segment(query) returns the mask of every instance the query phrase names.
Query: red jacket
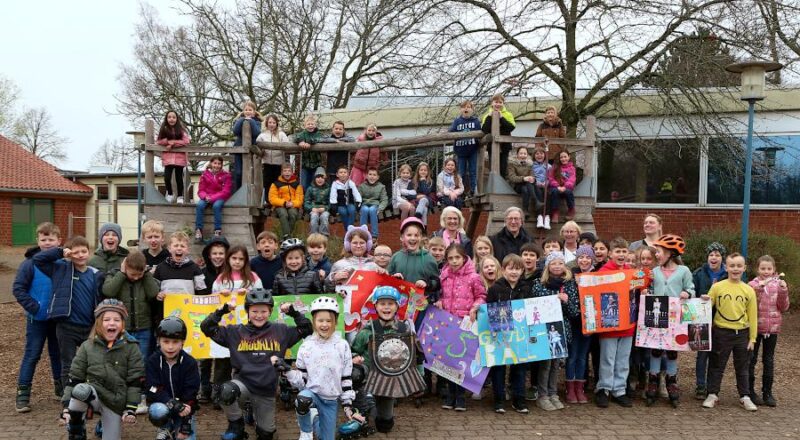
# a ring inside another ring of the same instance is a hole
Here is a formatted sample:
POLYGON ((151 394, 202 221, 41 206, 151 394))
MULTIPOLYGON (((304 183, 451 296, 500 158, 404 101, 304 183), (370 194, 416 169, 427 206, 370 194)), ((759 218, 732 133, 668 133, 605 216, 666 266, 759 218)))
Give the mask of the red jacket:
POLYGON ((475 270, 474 264, 468 256, 462 267, 457 271, 452 271, 449 265, 446 264, 441 273, 441 296, 442 308, 457 317, 462 318, 468 314, 473 306, 486 303, 486 289, 479 274, 475 270))
MULTIPOLYGON (((634 326, 630 329, 626 330, 609 332, 603 333, 599 333, 600 338, 618 338, 631 337, 635 335, 636 330, 636 326, 634 326)), ((615 271, 627 269, 632 269, 628 264, 623 264, 622 266, 618 266, 613 260, 609 259, 609 261, 600 268, 597 272, 615 271)))
POLYGON ((201 176, 198 192, 199 198, 204 200, 209 197, 212 203, 218 200, 227 200, 231 194, 232 185, 231 174, 223 169, 216 173, 212 173, 210 169, 206 169, 201 176))
MULTIPOLYGON (((380 148, 375 148, 359 148, 354 154, 352 162, 354 168, 357 168, 365 172, 370 168, 380 168, 380 165, 388 161, 388 152, 381 152, 380 148)), ((384 138, 382 136, 379 132, 374 139, 367 139, 363 133, 357 138, 357 142, 381 140, 384 138)))
MULTIPOLYGON (((169 152, 163 152, 161 156, 162 164, 164 166, 180 166, 185 167, 188 163, 187 153, 183 152, 175 152, 174 150, 169 152)), ((185 131, 183 133, 182 139, 175 141, 172 148, 176 148, 183 147, 189 144, 190 140, 189 134, 185 131)), ((157 139, 157 145, 167 146, 169 141, 167 138, 157 139)))
POLYGON ((772 278, 764 280, 757 278, 748 283, 755 290, 757 298, 758 322, 758 334, 776 334, 780 333, 782 322, 782 313, 787 311, 790 305, 788 292, 788 288, 780 288, 778 278, 772 278))

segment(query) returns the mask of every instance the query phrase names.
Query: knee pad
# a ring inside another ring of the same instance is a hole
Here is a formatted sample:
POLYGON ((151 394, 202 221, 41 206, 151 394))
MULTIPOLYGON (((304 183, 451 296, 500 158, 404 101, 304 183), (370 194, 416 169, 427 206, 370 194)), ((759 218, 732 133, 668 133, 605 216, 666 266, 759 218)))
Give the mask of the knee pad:
POLYGON ((667 351, 667 359, 672 360, 676 360, 678 356, 678 355, 677 351, 667 351))
POLYGON ((275 433, 275 431, 267 431, 258 426, 256 426, 256 440, 273 440, 273 437, 275 433))
POLYGON ((72 390, 71 397, 75 399, 88 404, 94 399, 94 394, 92 388, 89 384, 81 383, 74 386, 72 390))
POLYGON ((154 403, 149 406, 148 413, 149 421, 155 426, 159 428, 165 426, 170 419, 170 410, 165 404, 158 402, 159 403, 154 403))
POLYGON ((295 406, 297 414, 302 416, 308 414, 313 403, 313 398, 309 397, 302 394, 298 394, 295 401, 295 406))
POLYGON ((238 401, 238 400, 241 395, 241 390, 237 384, 231 381, 229 381, 222 384, 220 388, 220 403, 223 405, 231 405, 238 401))

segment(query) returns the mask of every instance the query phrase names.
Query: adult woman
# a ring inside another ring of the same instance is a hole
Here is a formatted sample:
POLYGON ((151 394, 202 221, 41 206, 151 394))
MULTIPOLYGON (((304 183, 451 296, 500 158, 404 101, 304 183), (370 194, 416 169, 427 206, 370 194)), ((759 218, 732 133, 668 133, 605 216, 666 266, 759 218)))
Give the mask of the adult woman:
POLYGON ((653 246, 656 241, 663 235, 663 223, 661 217, 653 213, 649 213, 644 217, 643 229, 645 237, 643 239, 633 242, 629 246, 629 250, 632 252, 643 246, 653 246))
POLYGON ((562 248, 564 252, 565 260, 565 264, 569 264, 576 259, 576 254, 579 244, 579 240, 582 230, 576 222, 572 221, 568 221, 560 228, 560 236, 563 241, 562 248))
POLYGON ((445 247, 449 246, 453 242, 461 244, 471 258, 473 256, 471 240, 467 236, 464 230, 464 218, 460 210, 452 206, 449 206, 444 208, 440 217, 440 221, 441 229, 437 230, 433 235, 435 237, 442 237, 445 243, 445 247))

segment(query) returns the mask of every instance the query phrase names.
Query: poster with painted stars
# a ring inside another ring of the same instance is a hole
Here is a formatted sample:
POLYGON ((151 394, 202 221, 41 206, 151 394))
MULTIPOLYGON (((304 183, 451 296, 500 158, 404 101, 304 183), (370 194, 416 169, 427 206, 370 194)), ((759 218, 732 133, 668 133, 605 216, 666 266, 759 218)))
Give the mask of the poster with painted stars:
POLYGON ((377 272, 356 270, 344 285, 336 286, 336 292, 344 296, 344 308, 345 332, 359 331, 362 323, 377 317, 374 305, 370 298, 375 288, 381 286, 394 286, 401 294, 401 299, 398 311, 398 318, 414 320, 419 312, 425 309, 428 305, 424 290, 418 289, 413 283, 399 279, 387 274, 378 274, 377 272))
POLYGON ((470 331, 465 331, 460 328, 461 319, 447 312, 435 307, 429 307, 424 313, 418 338, 425 357, 423 366, 434 373, 475 393, 479 393, 490 369, 480 365, 478 336, 470 331))

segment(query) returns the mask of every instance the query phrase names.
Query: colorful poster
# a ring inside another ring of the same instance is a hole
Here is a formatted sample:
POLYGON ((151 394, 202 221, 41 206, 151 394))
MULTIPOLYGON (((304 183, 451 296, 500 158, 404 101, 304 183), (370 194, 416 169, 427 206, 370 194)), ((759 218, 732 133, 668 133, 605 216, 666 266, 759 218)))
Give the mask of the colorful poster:
MULTIPOLYGON (((290 295, 274 297, 275 303, 270 319, 271 322, 282 323, 290 326, 294 326, 294 319, 280 311, 281 304, 286 303, 291 303, 296 311, 303 313, 307 318, 312 319, 310 309, 310 304, 317 298, 321 296, 326 296, 331 297, 337 300, 339 307, 339 311, 344 310, 344 300, 340 295, 334 294, 328 294, 322 295, 310 294, 308 295, 290 295)), ((285 358, 290 359, 296 359, 297 352, 302 342, 302 340, 286 351, 285 358)), ((336 329, 344 338, 344 320, 340 317, 337 321, 336 329)))
POLYGON ((460 329, 460 319, 449 313, 434 307, 429 307, 425 312, 421 325, 418 339, 425 357, 423 366, 434 373, 475 393, 479 393, 489 372, 489 368, 482 367, 480 361, 478 336, 470 331, 460 329))
MULTIPOLYGON (((220 358, 230 357, 228 349, 217 344, 204 335, 199 326, 207 316, 220 308, 223 303, 219 294, 203 295, 194 295, 186 293, 169 293, 164 300, 164 316, 176 316, 182 319, 187 326, 187 338, 183 349, 197 359, 220 358)), ((224 316, 220 325, 234 325, 247 323, 247 315, 244 309, 244 293, 235 296, 237 306, 234 311, 224 316)))
POLYGON ((582 321, 582 328, 583 334, 599 333, 632 329, 636 324, 638 316, 637 311, 639 293, 648 287, 650 282, 649 271, 637 270, 622 270, 610 272, 596 272, 577 275, 582 321))
POLYGON ((560 302, 556 296, 541 297, 487 304, 482 305, 479 310, 477 328, 480 344, 480 361, 482 366, 509 365, 567 357, 567 344, 565 334, 565 326, 560 302))
POLYGON ((698 299, 691 299, 683 301, 676 297, 645 295, 641 295, 636 341, 636 346, 649 348, 679 351, 710 351, 711 302, 698 299))
POLYGON ((693 298, 684 301, 682 304, 682 322, 687 323, 687 327, 689 340, 688 344, 691 351, 711 351, 711 328, 713 319, 712 302, 698 298, 693 298))
POLYGON ((346 284, 336 287, 337 292, 345 294, 344 308, 345 312, 344 318, 345 331, 349 332, 358 330, 361 323, 376 318, 375 308, 370 299, 374 289, 379 286, 392 286, 398 289, 403 296, 398 313, 399 319, 406 319, 407 315, 413 320, 419 312, 427 308, 427 300, 423 291, 417 289, 413 283, 396 278, 387 274, 379 274, 373 271, 354 271, 346 284))

